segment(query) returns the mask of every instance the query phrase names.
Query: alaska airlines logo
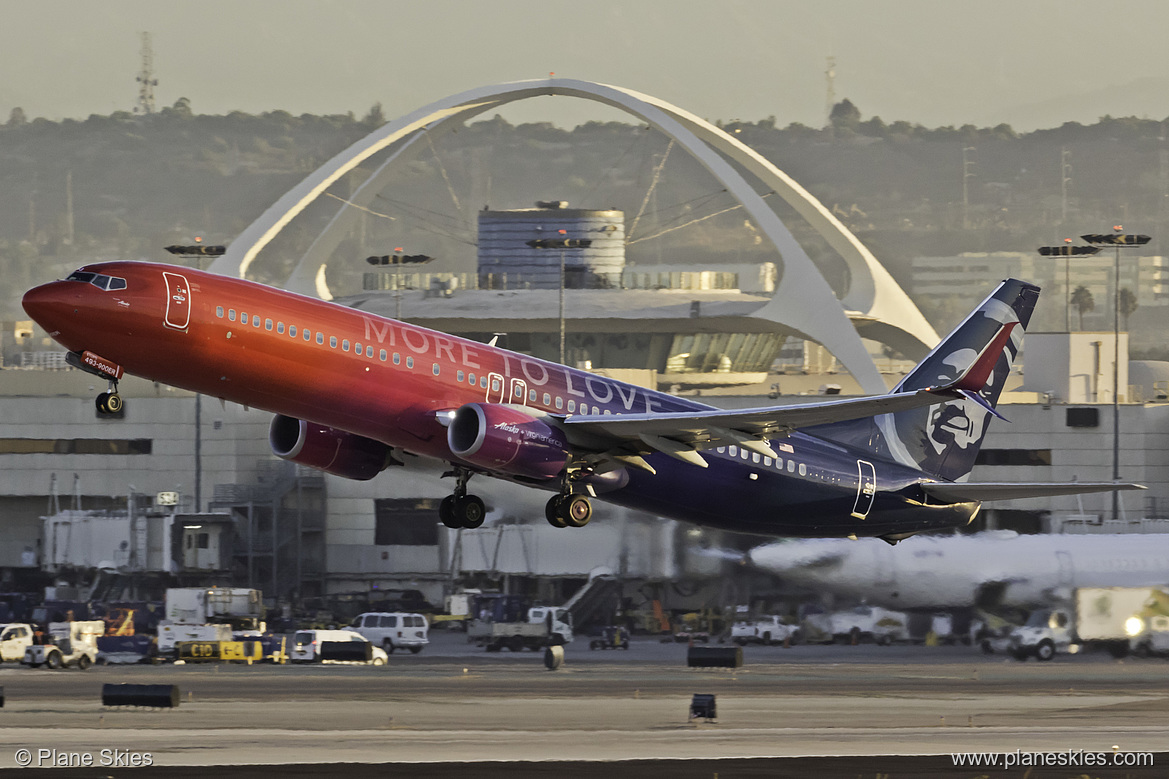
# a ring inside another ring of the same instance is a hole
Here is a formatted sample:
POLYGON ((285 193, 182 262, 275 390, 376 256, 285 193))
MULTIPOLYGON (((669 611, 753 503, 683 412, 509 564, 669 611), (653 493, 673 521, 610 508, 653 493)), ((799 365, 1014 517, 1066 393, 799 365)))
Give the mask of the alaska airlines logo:
POLYGON ((520 427, 514 423, 506 422, 499 422, 494 425, 494 429, 508 433, 518 435, 526 441, 533 441, 552 446, 561 446, 563 443, 549 434, 520 427))

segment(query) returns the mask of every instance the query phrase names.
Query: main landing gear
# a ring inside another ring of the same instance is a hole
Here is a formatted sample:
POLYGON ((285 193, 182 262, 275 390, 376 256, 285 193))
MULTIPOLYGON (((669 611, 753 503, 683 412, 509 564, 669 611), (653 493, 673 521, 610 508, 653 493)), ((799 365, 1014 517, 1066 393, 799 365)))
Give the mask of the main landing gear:
POLYGON ((466 528, 471 529, 480 527, 485 520, 486 510, 484 501, 476 495, 467 494, 467 484, 472 474, 466 469, 459 468, 453 473, 457 478, 457 484, 454 493, 441 501, 439 508, 439 514, 440 520, 444 526, 454 529, 466 528))
POLYGON ((104 416, 109 416, 120 415, 123 410, 124 406, 123 402, 117 390, 117 382, 111 380, 109 390, 103 392, 98 395, 95 400, 96 409, 98 414, 104 416))
POLYGON ((591 502, 587 496, 579 494, 556 494, 548 501, 545 508, 545 515, 548 522, 553 526, 559 528, 572 527, 577 528, 584 527, 590 521, 592 513, 591 502))

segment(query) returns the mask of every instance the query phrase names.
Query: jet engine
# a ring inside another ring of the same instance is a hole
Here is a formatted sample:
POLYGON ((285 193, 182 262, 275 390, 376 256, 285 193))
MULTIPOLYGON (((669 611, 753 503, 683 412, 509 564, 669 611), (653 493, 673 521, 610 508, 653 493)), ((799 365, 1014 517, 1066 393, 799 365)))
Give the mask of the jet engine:
POLYGON ((554 478, 564 469, 568 456, 568 445, 564 432, 515 407, 497 404, 472 403, 459 407, 448 428, 448 445, 453 454, 470 464, 492 471, 545 480, 554 478))
POLYGON ((282 415, 276 415, 270 424, 269 441, 273 453, 280 458, 353 480, 370 480, 390 464, 392 448, 383 443, 344 431, 282 415))

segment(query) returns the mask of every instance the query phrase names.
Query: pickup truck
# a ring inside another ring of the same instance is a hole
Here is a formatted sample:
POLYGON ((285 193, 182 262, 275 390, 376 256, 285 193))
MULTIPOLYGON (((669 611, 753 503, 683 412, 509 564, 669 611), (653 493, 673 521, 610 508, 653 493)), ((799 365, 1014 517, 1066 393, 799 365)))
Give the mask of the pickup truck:
POLYGON ((7 623, 0 626, 0 662, 21 661, 24 657, 26 649, 34 644, 34 630, 32 625, 27 623, 7 623))
POLYGON ((766 645, 778 644, 786 641, 795 642, 798 635, 798 629, 786 623, 778 616, 771 615, 752 620, 739 621, 733 624, 731 632, 731 638, 733 642, 741 646, 751 643, 760 643, 766 645))
POLYGON ((832 613, 829 618, 833 638, 838 643, 857 643, 861 641, 871 641, 883 645, 908 639, 908 621, 903 613, 873 606, 862 605, 848 610, 832 613))

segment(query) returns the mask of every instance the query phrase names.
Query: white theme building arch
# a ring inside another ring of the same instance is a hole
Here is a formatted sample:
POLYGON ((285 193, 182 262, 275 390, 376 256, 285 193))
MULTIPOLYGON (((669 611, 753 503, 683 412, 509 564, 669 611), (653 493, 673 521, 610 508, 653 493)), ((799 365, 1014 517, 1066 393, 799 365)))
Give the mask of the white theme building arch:
MULTIPOLYGON (((920 357, 939 340, 934 330, 875 257, 820 202, 761 155, 709 123, 669 103, 627 89, 585 81, 553 78, 480 87, 443 99, 394 120, 345 149, 279 199, 233 241, 211 267, 212 271, 243 278, 258 252, 300 212, 335 181, 373 155, 416 133, 354 193, 349 202, 367 207, 383 187, 388 165, 418 138, 455 129, 466 120, 518 100, 554 95, 582 98, 612 106, 641 119, 680 144, 738 200, 783 259, 783 271, 772 300, 753 315, 775 320, 827 348, 868 393, 885 392, 885 385, 864 346, 857 328, 873 339, 887 343, 910 357, 920 357), (790 204, 847 262, 851 279, 848 293, 840 301, 781 219, 727 159, 736 162, 790 204)), ((357 209, 343 207, 297 264, 285 285, 289 290, 331 298, 324 280, 325 264, 357 209)))

